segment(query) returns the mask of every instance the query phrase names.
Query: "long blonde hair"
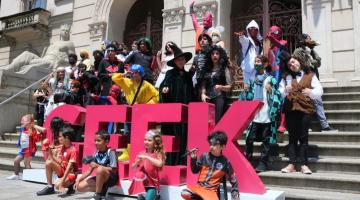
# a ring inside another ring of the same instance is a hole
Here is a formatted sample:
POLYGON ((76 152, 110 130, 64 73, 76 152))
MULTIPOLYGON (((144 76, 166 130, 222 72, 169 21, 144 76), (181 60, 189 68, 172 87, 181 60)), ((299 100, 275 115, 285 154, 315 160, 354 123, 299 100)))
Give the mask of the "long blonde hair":
POLYGON ((31 135, 35 129, 34 115, 32 114, 27 114, 23 116, 23 117, 27 118, 30 122, 28 126, 29 127, 26 127, 28 131, 29 135, 31 135))

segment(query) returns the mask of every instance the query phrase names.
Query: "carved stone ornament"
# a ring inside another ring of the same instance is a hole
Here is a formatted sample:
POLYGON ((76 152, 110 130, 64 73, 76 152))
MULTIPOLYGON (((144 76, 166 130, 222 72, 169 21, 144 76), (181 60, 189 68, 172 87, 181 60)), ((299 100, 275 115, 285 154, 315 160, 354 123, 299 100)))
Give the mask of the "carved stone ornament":
POLYGON ((181 23, 183 21, 185 13, 185 7, 180 7, 178 8, 166 10, 163 10, 163 14, 162 14, 164 21, 165 24, 181 23))
POLYGON ((104 35, 106 31, 106 29, 107 23, 105 22, 94 22, 96 23, 89 24, 90 37, 100 37, 104 35))
POLYGON ((202 21, 202 20, 207 12, 211 12, 215 18, 217 12, 216 11, 218 7, 218 5, 216 1, 208 1, 210 2, 196 3, 194 6, 194 11, 198 19, 202 21))

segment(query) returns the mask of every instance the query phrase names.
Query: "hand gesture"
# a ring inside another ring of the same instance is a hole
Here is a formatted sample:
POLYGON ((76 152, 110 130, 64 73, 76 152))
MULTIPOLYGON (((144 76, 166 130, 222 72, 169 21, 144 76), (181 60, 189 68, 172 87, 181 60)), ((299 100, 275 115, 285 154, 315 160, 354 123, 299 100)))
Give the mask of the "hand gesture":
POLYGON ((97 168, 98 166, 98 164, 94 162, 91 162, 90 165, 91 168, 97 168))
POLYGON ((289 93, 292 91, 292 86, 291 85, 287 85, 285 88, 285 90, 288 94, 289 93))
POLYGON ((191 0, 190 6, 189 4, 190 10, 194 10, 193 9, 195 2, 195 0, 193 0, 192 2, 191 0))
POLYGON ((234 32, 234 35, 240 37, 240 36, 244 36, 245 35, 245 31, 243 29, 242 31, 236 32, 234 32))
POLYGON ((246 83, 244 83, 244 90, 247 91, 249 90, 249 85, 246 83))
POLYGON ((272 90, 272 88, 270 84, 266 84, 265 87, 265 89, 268 91, 266 92, 271 92, 272 90))
POLYGON ((161 57, 162 51, 160 49, 157 53, 157 57, 161 57))
POLYGON ((312 90, 308 88, 306 88, 302 90, 302 94, 306 96, 310 96, 312 90))
POLYGON ((204 102, 206 102, 210 100, 210 99, 204 92, 201 96, 201 100, 204 102))
POLYGON ((140 160, 147 159, 148 157, 148 156, 144 154, 141 154, 137 156, 140 160))
POLYGON ((169 88, 168 87, 164 87, 162 90, 163 93, 166 94, 169 92, 169 88))
POLYGON ((196 153, 198 152, 198 148, 193 148, 195 149, 190 150, 190 157, 192 158, 196 158, 196 153))
POLYGON ((217 93, 220 93, 222 90, 222 85, 216 85, 215 84, 214 89, 217 93))

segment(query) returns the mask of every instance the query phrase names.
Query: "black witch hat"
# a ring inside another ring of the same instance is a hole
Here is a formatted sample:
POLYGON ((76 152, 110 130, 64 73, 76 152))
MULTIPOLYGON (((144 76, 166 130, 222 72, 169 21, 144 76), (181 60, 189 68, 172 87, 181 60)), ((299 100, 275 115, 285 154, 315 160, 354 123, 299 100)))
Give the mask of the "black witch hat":
POLYGON ((183 58, 184 56, 187 63, 192 57, 192 53, 190 52, 184 52, 179 48, 175 46, 171 46, 172 49, 174 53, 174 58, 168 61, 167 64, 169 66, 176 67, 174 61, 176 59, 183 56, 183 58))

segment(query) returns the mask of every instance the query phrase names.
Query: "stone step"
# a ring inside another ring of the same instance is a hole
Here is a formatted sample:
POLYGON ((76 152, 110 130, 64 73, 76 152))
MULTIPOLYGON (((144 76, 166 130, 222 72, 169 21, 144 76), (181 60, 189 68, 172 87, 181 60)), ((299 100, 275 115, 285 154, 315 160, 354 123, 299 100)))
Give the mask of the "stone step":
MULTIPOLYGON (((0 162, 0 170, 4 170, 13 171, 14 169, 14 161, 13 159, 9 159, 1 157, 0 162)), ((45 168, 45 164, 44 161, 40 162, 41 161, 33 161, 32 159, 31 163, 31 167, 34 169, 43 169, 45 168)), ((24 169, 24 165, 22 161, 20 165, 21 166, 21 170, 24 169)))
POLYGON ((2 134, 2 139, 5 139, 7 141, 17 141, 19 137, 19 133, 6 133, 2 134))
MULTIPOLYGON (((311 141, 308 142, 310 142, 309 146, 308 155, 310 157, 322 157, 326 156, 339 157, 360 157, 360 145, 346 144, 348 145, 341 144, 317 143, 316 144, 311 141)), ((278 153, 281 154, 287 155, 287 148, 288 142, 278 143, 278 153)), ((255 142, 254 145, 254 152, 260 152, 261 146, 261 142, 255 142)), ((241 148, 245 150, 245 140, 241 140, 237 142, 239 143, 241 148)), ((272 154, 275 155, 277 154, 272 154)))
POLYGON ((360 110, 354 109, 350 109, 352 110, 325 110, 325 114, 327 118, 327 120, 360 120, 360 110))
MULTIPOLYGON (((17 148, 15 149, 19 148, 17 146, 17 140, 8 140, 6 141, 0 141, 0 148, 4 148, 2 147, 9 148, 17 148)), ((40 149, 41 147, 41 145, 39 141, 37 144, 36 142, 37 149, 40 149)))
MULTIPOLYGON (((4 158, 13 159, 18 155, 19 149, 10 147, 1 147, 0 150, 0 158, 2 159, 4 158)), ((42 152, 38 150, 36 153, 34 158, 31 159, 34 161, 44 161, 42 152)))
POLYGON ((347 101, 360 100, 360 92, 347 92, 345 93, 324 93, 322 97, 323 101, 347 101))
POLYGON ((325 110, 350 110, 354 109, 359 110, 360 108, 360 101, 323 101, 323 103, 325 110))
POLYGON ((305 175, 300 172, 290 173, 283 173, 279 171, 269 171, 258 174, 261 178, 265 185, 270 185, 278 187, 293 187, 306 189, 319 189, 323 190, 336 192, 351 193, 360 194, 359 186, 360 184, 360 174, 354 175, 355 174, 332 173, 314 173, 310 175, 305 175))
POLYGON ((349 86, 345 87, 323 87, 324 93, 335 93, 352 92, 360 92, 360 87, 358 86, 349 86))
MULTIPOLYGON (((331 172, 334 173, 355 174, 359 174, 360 158, 358 157, 325 157, 321 156, 320 158, 316 157, 309 157, 308 161, 308 165, 310 169, 314 172, 327 173, 331 172)), ((277 157, 273 156, 269 158, 269 169, 272 170, 279 171, 283 168, 288 164, 289 160, 283 153, 277 157)), ((252 163, 255 168, 257 166, 260 158, 260 153, 256 153, 253 155, 253 159, 252 163)))
MULTIPOLYGON (((336 129, 342 132, 356 132, 360 131, 360 120, 327 120, 330 125, 331 126, 336 129)), ((314 131, 320 131, 320 125, 318 121, 316 120, 315 120, 310 124, 310 128, 314 131)))
POLYGON ((328 191, 321 190, 320 188, 310 189, 295 188, 285 187, 281 187, 269 185, 265 186, 269 189, 273 190, 284 191, 285 193, 286 200, 359 200, 360 198, 360 194, 353 193, 349 193, 328 191))
MULTIPOLYGON (((309 132, 309 140, 312 144, 323 143, 329 143, 342 144, 346 145, 349 144, 360 145, 360 132, 309 132)), ((284 137, 284 141, 288 141, 288 134, 289 133, 285 132, 284 137)))

